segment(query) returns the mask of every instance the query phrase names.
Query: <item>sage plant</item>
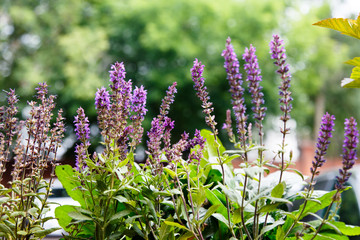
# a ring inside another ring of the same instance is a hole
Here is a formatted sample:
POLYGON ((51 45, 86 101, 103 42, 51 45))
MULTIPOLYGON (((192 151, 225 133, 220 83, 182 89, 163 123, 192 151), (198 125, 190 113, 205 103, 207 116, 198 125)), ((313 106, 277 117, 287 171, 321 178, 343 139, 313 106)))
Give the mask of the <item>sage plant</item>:
POLYGON ((11 170, 12 180, 10 183, 10 188, 0 185, 1 196, 0 207, 0 214, 1 218, 0 223, 0 238, 5 239, 40 239, 59 228, 44 229, 44 223, 52 218, 43 216, 50 208, 50 203, 46 202, 51 192, 51 186, 55 173, 54 171, 57 164, 57 153, 64 136, 64 119, 62 116, 62 110, 59 109, 55 122, 51 124, 53 117, 53 111, 55 107, 55 95, 48 95, 47 83, 39 83, 37 90, 36 101, 32 101, 28 103, 31 109, 29 113, 30 117, 24 121, 20 121, 16 116, 18 111, 16 104, 18 100, 14 90, 7 91, 7 98, 8 106, 1 106, 0 111, 1 120, 0 127, 0 140, 1 144, 0 159, 1 170, 0 180, 2 180, 2 174, 5 170, 5 165, 11 158, 14 160, 13 169, 11 170), (50 180, 44 180, 44 174, 46 170, 50 171, 50 180))

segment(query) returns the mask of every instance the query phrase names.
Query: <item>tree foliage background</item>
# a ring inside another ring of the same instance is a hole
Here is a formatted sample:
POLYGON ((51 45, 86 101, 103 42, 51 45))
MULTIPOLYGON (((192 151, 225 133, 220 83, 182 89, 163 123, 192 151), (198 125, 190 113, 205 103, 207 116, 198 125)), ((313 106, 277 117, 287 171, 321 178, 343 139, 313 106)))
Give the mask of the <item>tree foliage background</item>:
MULTIPOLYGON (((176 122, 176 130, 179 134, 185 130, 191 132, 196 128, 206 128, 201 111, 200 104, 193 91, 190 70, 194 58, 201 60, 205 66, 206 83, 215 107, 216 119, 221 125, 224 121, 226 108, 230 108, 230 96, 221 54, 228 36, 232 37, 232 42, 240 60, 245 48, 252 44, 256 47, 263 78, 263 84, 268 115, 279 114, 277 90, 279 82, 270 58, 268 44, 273 33, 279 34, 284 38, 293 76, 292 87, 294 102, 293 116, 296 120, 303 137, 311 137, 323 112, 328 111, 337 116, 337 126, 341 130, 344 118, 353 115, 359 118, 359 112, 356 107, 359 94, 356 90, 340 88, 339 83, 347 70, 343 63, 352 54, 348 48, 356 43, 347 38, 340 38, 330 31, 313 27, 311 24, 321 19, 331 17, 331 10, 327 1, 317 4, 312 1, 260 0, 228 0, 218 1, 196 0, 123 0, 119 1, 103 0, 60 1, 50 0, 2 0, 0 12, 0 89, 15 88, 23 100, 31 98, 34 94, 34 88, 38 82, 46 81, 50 86, 50 91, 58 95, 58 106, 64 109, 67 117, 69 134, 72 130, 71 125, 77 108, 82 105, 92 122, 96 121, 93 99, 97 88, 107 84, 109 66, 116 61, 124 61, 127 72, 127 78, 132 78, 135 85, 143 84, 148 91, 148 112, 145 130, 149 128, 152 117, 158 114, 160 102, 166 88, 174 81, 178 81, 178 93, 170 115, 176 122)), ((0 100, 3 104, 5 94, 1 92, 0 100)))

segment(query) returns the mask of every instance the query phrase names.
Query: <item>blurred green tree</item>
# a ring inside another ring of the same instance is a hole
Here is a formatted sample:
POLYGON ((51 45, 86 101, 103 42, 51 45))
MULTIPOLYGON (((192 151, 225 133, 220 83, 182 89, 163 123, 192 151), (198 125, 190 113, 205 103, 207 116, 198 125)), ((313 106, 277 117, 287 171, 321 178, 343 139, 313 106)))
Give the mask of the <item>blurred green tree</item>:
MULTIPOLYGON (((58 95, 59 106, 64 108, 70 126, 77 107, 82 106, 89 115, 92 121, 96 121, 93 99, 97 88, 108 84, 108 71, 111 63, 115 61, 124 61, 127 71, 127 77, 132 79, 136 85, 143 84, 148 91, 148 105, 149 111, 145 128, 149 127, 151 118, 157 114, 159 105, 165 89, 174 81, 178 82, 178 93, 170 115, 176 122, 176 130, 179 134, 184 130, 193 132, 195 127, 200 128, 205 127, 199 103, 193 91, 190 70, 195 57, 202 61, 205 66, 206 83, 215 106, 216 119, 220 124, 224 121, 226 108, 230 108, 230 98, 221 53, 225 46, 225 39, 230 36, 240 60, 244 49, 252 43, 257 49, 260 67, 262 68, 264 93, 269 115, 279 114, 278 105, 277 87, 279 80, 274 73, 275 69, 270 60, 268 45, 273 33, 278 33, 285 39, 293 75, 294 117, 298 122, 300 127, 308 129, 309 135, 314 127, 314 113, 327 111, 344 113, 323 104, 326 98, 331 98, 342 90, 331 86, 343 72, 343 61, 348 58, 347 48, 334 39, 329 31, 322 31, 310 25, 316 21, 330 16, 331 12, 325 1, 322 5, 311 4, 311 1, 233 0, 216 1, 192 0, 171 1, 167 0, 126 0, 118 1, 104 0, 70 1, 36 0, 32 1, 18 0, 5 0, 1 2, 0 19, 0 83, 2 89, 17 88, 21 97, 28 98, 34 93, 33 88, 37 82, 47 81, 52 91, 58 95)), ((343 99, 336 99, 336 104, 347 108, 353 96, 348 96, 343 99)), ((5 98, 0 95, 0 102, 5 98)))

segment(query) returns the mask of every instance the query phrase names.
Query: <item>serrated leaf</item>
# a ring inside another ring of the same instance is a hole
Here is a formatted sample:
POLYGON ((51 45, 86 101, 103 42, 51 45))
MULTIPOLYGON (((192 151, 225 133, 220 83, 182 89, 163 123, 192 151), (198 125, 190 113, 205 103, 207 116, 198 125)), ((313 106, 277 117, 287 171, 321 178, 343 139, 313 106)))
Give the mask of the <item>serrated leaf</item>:
POLYGON ((354 79, 348 78, 344 78, 341 82, 341 87, 346 88, 360 88, 360 79, 354 79))
POLYGON ((314 25, 318 26, 332 29, 341 32, 341 33, 355 38, 360 39, 360 29, 357 20, 350 19, 344 18, 330 18, 318 22, 313 24, 314 25))
POLYGON ((355 66, 360 66, 360 57, 356 57, 352 59, 345 62, 347 64, 355 66))

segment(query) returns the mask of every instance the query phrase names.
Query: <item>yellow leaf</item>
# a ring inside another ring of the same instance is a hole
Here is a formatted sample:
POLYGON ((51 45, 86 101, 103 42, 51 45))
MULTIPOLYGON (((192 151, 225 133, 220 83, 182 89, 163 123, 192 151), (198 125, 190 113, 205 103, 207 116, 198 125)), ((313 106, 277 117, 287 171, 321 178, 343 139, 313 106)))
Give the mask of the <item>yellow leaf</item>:
POLYGON ((341 81, 341 87, 346 88, 359 88, 360 86, 360 79, 356 79, 346 78, 341 81))
POLYGON ((313 24, 314 25, 328 28, 339 31, 343 34, 347 35, 360 39, 360 14, 359 16, 356 20, 352 19, 342 18, 332 18, 323 20, 313 24))
POLYGON ((360 57, 356 57, 352 59, 345 62, 347 64, 355 66, 360 66, 360 57))

